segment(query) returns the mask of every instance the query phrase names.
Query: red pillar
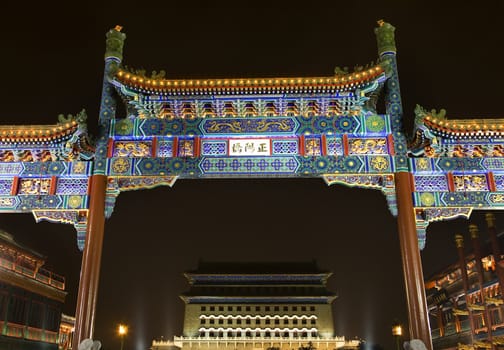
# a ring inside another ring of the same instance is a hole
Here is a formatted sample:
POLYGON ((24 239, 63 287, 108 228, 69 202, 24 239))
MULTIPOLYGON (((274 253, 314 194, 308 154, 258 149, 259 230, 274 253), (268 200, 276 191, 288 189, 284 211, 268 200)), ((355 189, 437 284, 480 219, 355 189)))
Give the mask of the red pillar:
POLYGON ((471 310, 469 307, 470 302, 468 292, 469 286, 465 256, 464 249, 464 241, 462 235, 457 234, 455 237, 455 241, 459 258, 459 266, 461 270, 461 273, 465 298, 466 302, 466 306, 469 313, 469 318, 471 333, 471 343, 474 343, 474 333, 475 328, 473 315, 471 310))
POLYGON ((487 224, 489 236, 491 242, 492 252, 496 264, 501 260, 500 245, 497 237, 495 221, 495 216, 491 213, 486 213, 485 217, 487 224))
MULTIPOLYGON (((462 328, 461 325, 461 323, 458 315, 454 315, 455 319, 455 328, 457 333, 460 333, 462 328)), ((453 302, 456 308, 459 308, 459 300, 457 299, 453 301, 453 302)))
POLYGON ((105 215, 105 200, 107 177, 104 175, 92 175, 91 179, 90 190, 91 188, 88 220, 85 245, 83 253, 76 311, 75 332, 73 343, 73 348, 77 349, 81 341, 87 338, 93 338, 97 297, 104 231, 105 215))
POLYGON ((486 303, 486 298, 484 292, 484 273, 482 263, 481 247, 479 239, 479 231, 477 225, 469 224, 469 230, 473 246, 476 263, 476 267, 478 274, 478 278, 481 301, 485 308, 484 313, 484 318, 487 329, 487 338, 490 343, 492 343, 492 332, 490 312, 487 304, 486 303))
POLYGON ((494 215, 491 213, 487 213, 485 216, 487 223, 489 237, 491 242, 492 250, 493 257, 494 257, 496 272, 499 282, 499 289, 502 296, 504 287, 504 262, 501 258, 501 253, 500 244, 497 235, 494 215))
POLYGON ((411 185, 410 174, 406 172, 400 172, 395 174, 395 180, 398 211, 398 225, 400 246, 403 266, 403 270, 407 300, 410 338, 422 340, 428 349, 432 349, 432 343, 429 324, 428 311, 426 300, 423 272, 418 242, 412 196, 412 189, 411 185))
POLYGON ((442 305, 438 305, 437 316, 437 321, 440 334, 440 337, 443 337, 445 333, 443 318, 443 312, 442 305))

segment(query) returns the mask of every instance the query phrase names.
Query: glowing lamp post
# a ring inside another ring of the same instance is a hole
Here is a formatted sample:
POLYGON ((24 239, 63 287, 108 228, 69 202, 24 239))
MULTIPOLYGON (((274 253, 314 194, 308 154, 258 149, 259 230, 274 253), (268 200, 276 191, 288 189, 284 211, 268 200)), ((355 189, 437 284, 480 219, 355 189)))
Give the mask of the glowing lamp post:
POLYGON ((123 325, 124 324, 119 324, 118 329, 118 333, 121 339, 121 345, 120 349, 123 350, 124 340, 125 335, 127 334, 128 330, 127 326, 123 325))
POLYGON ((396 341, 396 349, 399 350, 400 350, 400 338, 402 335, 402 328, 401 324, 397 323, 392 326, 392 334, 394 337, 396 341))

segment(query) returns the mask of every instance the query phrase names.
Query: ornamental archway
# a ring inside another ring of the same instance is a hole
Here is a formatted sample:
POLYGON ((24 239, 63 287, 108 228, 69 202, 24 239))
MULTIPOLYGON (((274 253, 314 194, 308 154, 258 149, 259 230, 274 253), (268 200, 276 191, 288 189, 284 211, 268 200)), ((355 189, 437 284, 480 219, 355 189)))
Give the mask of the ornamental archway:
POLYGON ((111 215, 120 192, 174 184, 177 179, 300 177, 322 178, 328 185, 340 184, 381 190, 386 197, 390 211, 398 220, 409 315, 410 335, 431 345, 419 248, 424 246, 426 228, 430 222, 463 216, 468 218, 473 209, 501 209, 504 202, 504 163, 503 120, 446 120, 443 112, 429 112, 417 107, 414 135, 408 139, 402 124, 402 110, 393 26, 381 21, 376 29, 379 61, 350 73, 338 68, 332 76, 318 77, 182 80, 165 79, 163 72, 146 76, 144 72, 125 68, 122 64, 122 52, 125 36, 118 27, 108 31, 98 137, 95 143, 90 142, 87 132, 85 112, 60 118, 57 124, 44 126, 4 126, 0 128, 0 212, 32 212, 36 219, 73 224, 77 231, 79 248, 84 251, 76 316, 76 343, 93 335, 94 320, 105 218, 111 215), (116 115, 116 103, 125 103, 125 115, 116 115), (386 113, 380 114, 376 108, 382 96, 386 113))

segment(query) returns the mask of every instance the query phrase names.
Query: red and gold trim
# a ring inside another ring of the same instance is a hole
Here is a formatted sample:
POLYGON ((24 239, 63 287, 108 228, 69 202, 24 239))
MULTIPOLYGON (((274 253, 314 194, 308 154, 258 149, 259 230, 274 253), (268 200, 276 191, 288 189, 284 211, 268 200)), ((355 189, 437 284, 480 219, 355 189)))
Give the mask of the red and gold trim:
POLYGON ((447 175, 448 188, 450 192, 455 192, 455 187, 453 174, 452 172, 448 172, 447 175))
POLYGON ((299 140, 299 154, 302 156, 306 155, 305 154, 305 139, 304 135, 300 135, 299 140))
POLYGON ((173 151, 172 156, 175 157, 173 158, 178 157, 178 144, 179 142, 178 137, 174 137, 173 140, 172 153, 173 151))

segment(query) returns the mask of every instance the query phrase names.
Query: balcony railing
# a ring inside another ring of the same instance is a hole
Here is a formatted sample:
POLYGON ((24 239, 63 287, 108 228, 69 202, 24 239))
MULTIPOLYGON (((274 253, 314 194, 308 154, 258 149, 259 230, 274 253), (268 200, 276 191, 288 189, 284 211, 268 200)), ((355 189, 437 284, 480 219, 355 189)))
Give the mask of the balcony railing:
POLYGON ((4 258, 0 257, 0 268, 12 271, 16 273, 36 280, 42 283, 56 288, 61 290, 65 290, 65 277, 61 276, 47 270, 40 268, 37 272, 33 269, 22 266, 4 258))
POLYGON ((440 337, 441 336, 440 331, 440 329, 438 328, 434 329, 431 330, 431 335, 432 339, 436 339, 440 337))
MULTIPOLYGON (((432 339, 436 339, 449 336, 454 334, 458 334, 470 332, 470 319, 460 320, 460 330, 457 332, 454 322, 447 324, 444 328, 444 333, 441 337, 441 330, 438 328, 432 329, 431 332, 432 339)), ((492 332, 504 329, 504 324, 501 320, 499 309, 504 307, 500 306, 490 310, 492 318, 492 327, 491 325, 492 332)), ((474 333, 481 336, 487 333, 488 328, 481 323, 475 322, 476 329, 475 327, 474 333)))
POLYGON ((254 336, 232 337, 224 336, 218 337, 216 336, 212 337, 208 336, 198 337, 194 337, 174 336, 174 342, 191 341, 195 342, 200 341, 208 342, 209 341, 213 342, 232 341, 243 341, 258 340, 267 342, 274 341, 284 341, 286 342, 299 341, 303 342, 307 340, 309 341, 332 342, 332 341, 341 342, 345 342, 345 337, 339 337, 323 338, 315 336, 297 337, 290 337, 272 336, 268 337, 262 336, 254 336))
POLYGON ((470 326, 470 321, 469 319, 465 319, 460 322, 461 328, 460 332, 469 331, 471 329, 470 326))
POLYGON ((19 338, 30 340, 40 341, 48 343, 57 343, 58 337, 58 333, 56 332, 41 329, 18 324, 9 322, 0 322, 0 329, 4 331, 0 334, 10 337, 19 338))
POLYGON ((183 347, 184 343, 204 343, 216 345, 220 347, 225 347, 229 345, 244 344, 251 342, 266 344, 277 344, 288 343, 291 347, 292 343, 300 345, 310 342, 318 349, 319 344, 331 344, 331 347, 338 348, 357 348, 360 344, 360 340, 345 340, 345 337, 333 337, 329 338, 309 337, 267 337, 193 337, 175 336, 173 341, 153 341, 152 346, 161 346, 174 345, 181 348, 183 347))

